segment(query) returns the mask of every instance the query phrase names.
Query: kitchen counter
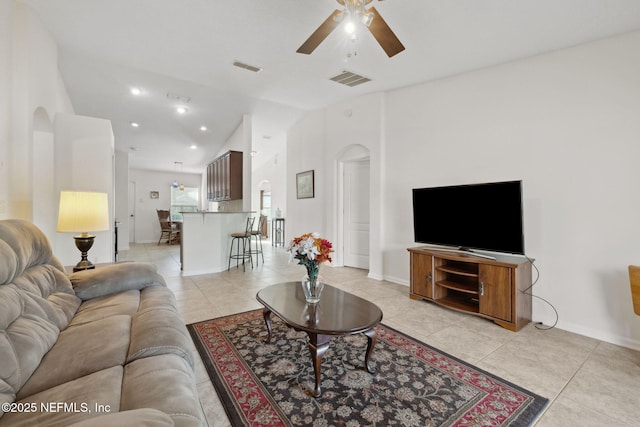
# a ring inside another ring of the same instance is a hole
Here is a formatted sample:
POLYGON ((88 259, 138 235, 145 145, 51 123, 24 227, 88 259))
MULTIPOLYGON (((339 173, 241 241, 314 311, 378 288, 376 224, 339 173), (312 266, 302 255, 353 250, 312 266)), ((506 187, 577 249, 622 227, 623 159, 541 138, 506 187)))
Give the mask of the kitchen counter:
POLYGON ((219 272, 226 270, 228 265, 228 258, 231 240, 230 233, 245 232, 247 217, 256 212, 250 211, 233 212, 223 211, 203 211, 201 212, 182 212, 183 217, 181 243, 181 259, 183 276, 187 276, 219 272))

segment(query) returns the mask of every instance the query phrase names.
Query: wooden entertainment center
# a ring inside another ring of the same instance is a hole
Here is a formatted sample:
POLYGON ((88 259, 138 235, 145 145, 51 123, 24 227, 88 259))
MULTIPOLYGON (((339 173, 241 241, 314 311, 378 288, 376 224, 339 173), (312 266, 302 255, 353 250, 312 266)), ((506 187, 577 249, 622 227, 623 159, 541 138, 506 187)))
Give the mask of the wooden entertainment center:
POLYGON ((506 255, 497 255, 494 260, 454 251, 450 252, 424 247, 408 248, 410 255, 411 274, 410 285, 410 298, 415 299, 432 301, 442 306, 486 318, 511 331, 517 331, 531 322, 532 313, 531 293, 523 293, 530 288, 532 278, 530 262, 524 258, 506 255))

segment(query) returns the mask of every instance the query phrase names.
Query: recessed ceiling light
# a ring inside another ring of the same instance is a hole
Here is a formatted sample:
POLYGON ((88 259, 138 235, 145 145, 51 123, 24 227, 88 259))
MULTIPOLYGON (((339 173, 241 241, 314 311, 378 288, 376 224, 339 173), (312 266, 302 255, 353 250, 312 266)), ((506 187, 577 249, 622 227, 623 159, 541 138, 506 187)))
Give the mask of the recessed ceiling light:
POLYGON ((177 113, 180 114, 184 114, 189 110, 186 107, 180 106, 176 108, 177 113))
POLYGON ((197 149, 197 145, 193 144, 189 147, 192 149, 197 149))
POLYGON ((131 122, 130 125, 135 128, 137 128, 141 125, 139 123, 135 122, 131 122))
POLYGON ((130 90, 132 94, 137 96, 142 94, 142 90, 140 88, 136 87, 132 87, 130 90))
POLYGON ((207 130, 207 127, 203 125, 203 126, 200 127, 200 130, 204 132, 205 131, 207 130))

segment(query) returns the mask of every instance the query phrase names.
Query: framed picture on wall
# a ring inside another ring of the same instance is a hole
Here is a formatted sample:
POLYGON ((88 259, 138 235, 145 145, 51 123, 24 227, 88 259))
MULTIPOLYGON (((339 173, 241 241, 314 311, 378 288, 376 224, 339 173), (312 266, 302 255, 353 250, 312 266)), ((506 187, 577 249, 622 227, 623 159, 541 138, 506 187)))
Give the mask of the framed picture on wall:
POLYGON ((157 191, 150 191, 150 198, 153 199, 158 199, 159 197, 159 192, 157 191))
POLYGON ((314 170, 310 170, 296 174, 296 179, 297 199, 314 198, 314 170))

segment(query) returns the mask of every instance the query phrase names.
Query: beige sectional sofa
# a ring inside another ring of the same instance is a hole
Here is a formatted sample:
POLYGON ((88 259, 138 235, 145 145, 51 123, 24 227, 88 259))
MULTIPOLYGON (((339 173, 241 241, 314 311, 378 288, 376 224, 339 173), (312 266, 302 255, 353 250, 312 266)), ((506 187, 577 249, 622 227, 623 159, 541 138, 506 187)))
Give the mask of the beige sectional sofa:
POLYGON ((183 322, 177 312, 175 298, 152 264, 132 262, 108 265, 69 275, 55 256, 47 239, 39 229, 30 223, 22 220, 0 220, 0 404, 0 426, 37 426, 41 425, 114 426, 164 425, 195 426, 205 425, 196 389, 193 364, 192 343, 183 322))

